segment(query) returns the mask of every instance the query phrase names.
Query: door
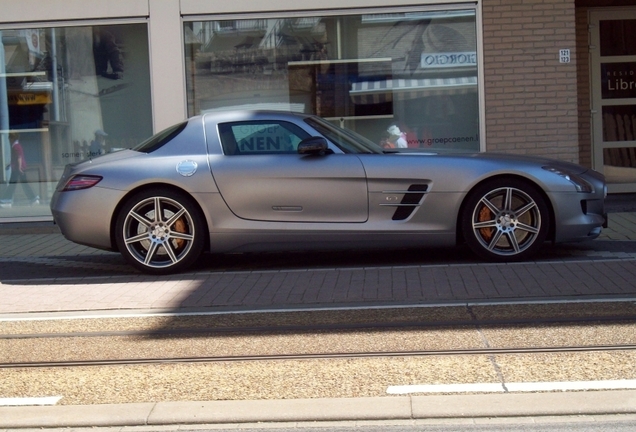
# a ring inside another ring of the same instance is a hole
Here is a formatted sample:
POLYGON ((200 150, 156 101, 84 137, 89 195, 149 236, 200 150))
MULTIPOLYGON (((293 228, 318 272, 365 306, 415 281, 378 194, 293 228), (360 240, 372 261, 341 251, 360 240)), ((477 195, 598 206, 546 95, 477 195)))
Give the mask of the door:
POLYGON ((220 192, 231 211, 240 218, 251 220, 278 222, 323 222, 358 223, 365 222, 368 217, 368 196, 365 172, 360 159, 353 154, 299 155, 296 150, 299 142, 311 135, 292 123, 276 120, 257 120, 219 124, 219 133, 225 154, 210 156, 211 170, 220 192))
POLYGON ((593 144, 593 167, 606 175, 609 192, 636 192, 636 8, 625 9, 601 10, 591 12, 591 57, 593 144))

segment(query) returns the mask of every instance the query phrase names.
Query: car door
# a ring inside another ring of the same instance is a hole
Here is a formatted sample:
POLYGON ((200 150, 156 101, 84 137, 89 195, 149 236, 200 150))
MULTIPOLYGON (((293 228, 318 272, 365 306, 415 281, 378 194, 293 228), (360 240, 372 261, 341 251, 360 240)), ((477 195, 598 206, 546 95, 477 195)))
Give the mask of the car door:
POLYGON ((308 132, 293 123, 281 120, 251 120, 218 124, 218 131, 225 155, 211 155, 210 160, 212 173, 221 194, 231 211, 240 218, 259 221, 292 222, 361 223, 368 219, 368 195, 365 173, 361 162, 355 154, 304 155, 297 154, 297 143, 310 136, 308 132))

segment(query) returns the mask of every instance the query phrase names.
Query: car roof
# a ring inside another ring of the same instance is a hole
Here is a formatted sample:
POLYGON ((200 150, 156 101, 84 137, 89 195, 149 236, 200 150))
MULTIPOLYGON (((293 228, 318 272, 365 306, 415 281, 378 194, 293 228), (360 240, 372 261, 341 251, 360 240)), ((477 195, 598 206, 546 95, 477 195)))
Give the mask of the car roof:
POLYGON ((214 122, 241 121, 275 119, 285 119, 298 118, 302 119, 313 116, 312 115, 303 113, 288 111, 276 110, 229 110, 227 111, 220 111, 208 112, 200 115, 200 116, 204 122, 214 122))

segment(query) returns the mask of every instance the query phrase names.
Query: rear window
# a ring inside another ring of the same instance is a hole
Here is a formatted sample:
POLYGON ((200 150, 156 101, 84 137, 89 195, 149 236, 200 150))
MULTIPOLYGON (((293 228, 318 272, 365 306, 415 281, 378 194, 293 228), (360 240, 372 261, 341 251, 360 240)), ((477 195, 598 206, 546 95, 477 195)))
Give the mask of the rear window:
POLYGON ((139 152, 147 153, 151 153, 156 150, 160 148, 182 132, 187 125, 187 121, 168 128, 156 134, 132 149, 139 152))

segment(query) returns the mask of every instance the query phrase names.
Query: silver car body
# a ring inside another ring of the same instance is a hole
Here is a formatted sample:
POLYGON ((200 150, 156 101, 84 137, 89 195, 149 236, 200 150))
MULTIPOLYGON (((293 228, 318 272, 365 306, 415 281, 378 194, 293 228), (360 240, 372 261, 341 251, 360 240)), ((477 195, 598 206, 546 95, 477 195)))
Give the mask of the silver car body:
MULTIPOLYGON (((115 226, 123 204, 135 192, 145 188, 178 190, 192 198, 205 218, 206 251, 227 252, 333 248, 433 247, 454 245, 462 240, 460 220, 467 197, 479 185, 491 179, 515 178, 534 186, 545 198, 550 216, 549 240, 556 242, 576 241, 597 238, 605 221, 603 206, 606 190, 603 175, 578 165, 541 158, 486 153, 466 154, 439 154, 411 151, 380 153, 347 153, 327 137, 328 152, 316 154, 282 153, 225 154, 220 125, 239 122, 278 121, 291 123, 313 137, 322 135, 306 121, 313 116, 281 112, 227 112, 206 114, 189 119, 183 130, 166 144, 151 152, 123 150, 67 167, 51 202, 52 213, 64 236, 71 241, 107 250, 117 250, 115 226), (67 181, 77 175, 100 176, 102 180, 90 188, 68 191, 62 190, 67 181), (591 188, 578 191, 571 178, 577 176, 591 188)), ((268 144, 256 141, 253 146, 268 144)))

